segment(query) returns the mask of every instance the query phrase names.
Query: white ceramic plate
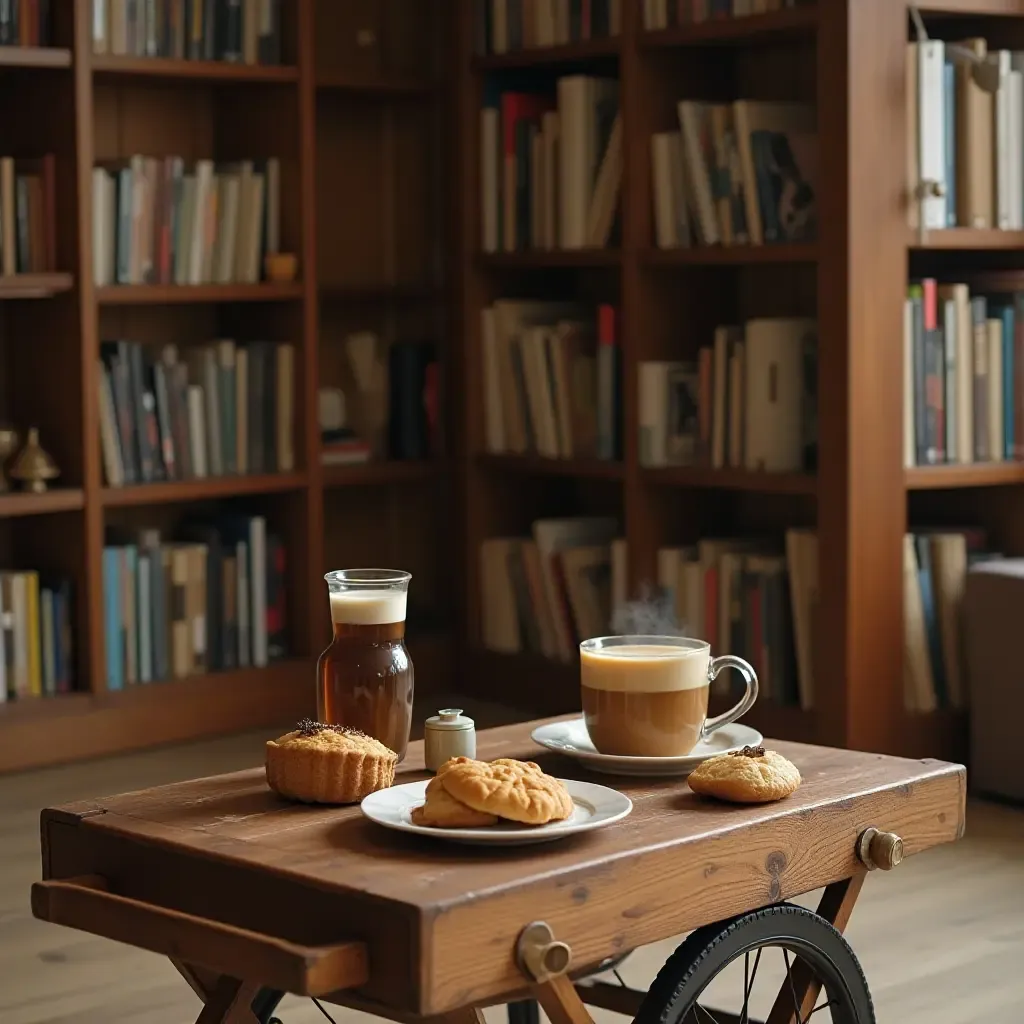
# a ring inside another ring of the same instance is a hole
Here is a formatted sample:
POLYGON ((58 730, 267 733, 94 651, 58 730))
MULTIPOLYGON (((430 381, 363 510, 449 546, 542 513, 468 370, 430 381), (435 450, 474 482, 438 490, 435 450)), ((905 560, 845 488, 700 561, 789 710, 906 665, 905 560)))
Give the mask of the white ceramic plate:
POLYGON ((686 776, 702 762, 710 757, 762 743, 764 737, 754 729, 739 723, 733 723, 716 730, 707 742, 700 742, 689 755, 678 757, 642 757, 607 755, 598 752, 590 739, 583 718, 542 725, 533 731, 532 740, 545 748, 570 756, 592 771, 609 774, 652 777, 686 776))
POLYGON ((415 825, 411 820, 411 811, 424 803, 427 781, 414 782, 378 791, 367 796, 361 803, 362 813, 371 820, 387 828, 462 843, 496 845, 523 845, 557 840, 567 836, 596 829, 620 820, 632 811, 632 803, 624 794, 598 784, 561 779, 574 802, 574 811, 568 819, 541 826, 530 826, 507 822, 480 828, 438 828, 415 825))

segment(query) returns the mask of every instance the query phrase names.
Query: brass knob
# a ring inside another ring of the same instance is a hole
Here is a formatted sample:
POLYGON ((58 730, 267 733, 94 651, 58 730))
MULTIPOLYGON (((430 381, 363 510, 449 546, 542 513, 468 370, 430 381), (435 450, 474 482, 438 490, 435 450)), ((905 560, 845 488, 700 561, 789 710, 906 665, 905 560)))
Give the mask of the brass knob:
POLYGON ((859 858, 868 869, 891 870, 900 864, 903 858, 904 852, 902 839, 894 833, 881 831, 873 827, 869 827, 859 837, 857 845, 857 854, 859 858))
POLYGON ((521 967, 534 981, 539 982, 564 974, 571 961, 571 949, 566 943, 554 939, 552 928, 544 921, 530 923, 520 934, 517 945, 517 955, 521 967))

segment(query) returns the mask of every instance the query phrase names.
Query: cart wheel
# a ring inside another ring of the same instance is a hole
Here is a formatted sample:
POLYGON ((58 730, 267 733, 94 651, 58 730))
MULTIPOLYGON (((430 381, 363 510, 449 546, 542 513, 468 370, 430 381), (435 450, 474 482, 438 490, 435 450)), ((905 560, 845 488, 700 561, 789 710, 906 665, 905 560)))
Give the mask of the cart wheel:
POLYGON ((874 1024, 875 1017, 870 993, 860 963, 842 935, 824 918, 799 906, 778 904, 694 931, 666 961, 644 1000, 633 1024, 717 1024, 729 1020, 741 1024, 752 1024, 756 1020, 797 1024, 828 1024, 874 1024))

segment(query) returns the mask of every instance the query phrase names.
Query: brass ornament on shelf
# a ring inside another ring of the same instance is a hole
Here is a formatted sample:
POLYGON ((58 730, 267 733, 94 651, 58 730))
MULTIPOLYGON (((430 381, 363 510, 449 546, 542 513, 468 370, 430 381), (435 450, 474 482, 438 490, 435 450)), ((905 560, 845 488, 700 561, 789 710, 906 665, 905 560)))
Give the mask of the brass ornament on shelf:
POLYGON ((10 489, 10 485, 4 470, 7 462, 19 447, 20 437, 16 429, 4 426, 0 428, 0 493, 7 493, 10 489))
POLYGON ((26 443, 10 468, 9 473, 12 478, 21 482, 25 490, 39 494, 47 491, 47 481, 54 479, 60 475, 60 471, 52 457, 40 446, 38 429, 34 427, 29 430, 26 443))
POLYGON ((267 279, 274 283, 291 283, 296 279, 298 268, 298 262, 297 255, 293 253, 267 253, 264 258, 264 268, 267 279))

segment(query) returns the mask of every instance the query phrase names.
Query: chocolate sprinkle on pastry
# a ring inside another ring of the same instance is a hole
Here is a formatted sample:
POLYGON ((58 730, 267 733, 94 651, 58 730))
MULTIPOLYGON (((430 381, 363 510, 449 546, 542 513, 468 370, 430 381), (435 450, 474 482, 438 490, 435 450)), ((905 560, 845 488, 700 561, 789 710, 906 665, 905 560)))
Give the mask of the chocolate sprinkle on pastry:
POLYGON ((342 735, 358 737, 366 735, 361 731, 349 726, 325 724, 308 719, 303 719, 297 725, 297 730, 302 737, 311 737, 323 731, 332 731, 342 735))
POLYGON ((766 749, 762 746, 753 747, 751 746, 746 746, 741 750, 731 752, 731 756, 738 757, 744 756, 753 758, 756 757, 764 757, 766 753, 766 749))

